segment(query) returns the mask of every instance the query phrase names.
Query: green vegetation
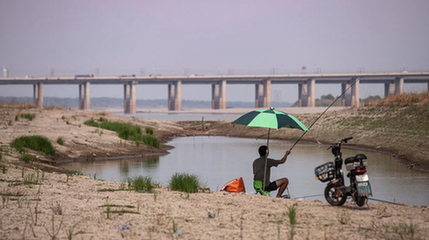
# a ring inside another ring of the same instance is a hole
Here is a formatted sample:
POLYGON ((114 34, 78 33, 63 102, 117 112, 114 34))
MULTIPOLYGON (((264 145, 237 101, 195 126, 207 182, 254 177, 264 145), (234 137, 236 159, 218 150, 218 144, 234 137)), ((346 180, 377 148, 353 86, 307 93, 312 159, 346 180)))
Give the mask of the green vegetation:
POLYGON ((197 192, 200 185, 199 179, 196 175, 192 174, 182 173, 175 173, 172 177, 170 181, 169 187, 171 190, 180 191, 188 193, 193 193, 197 192))
POLYGON ((35 156, 27 154, 25 154, 21 156, 20 159, 20 160, 25 162, 28 163, 33 162, 36 158, 35 156))
POLYGON ((153 135, 153 128, 149 127, 146 127, 145 130, 146 134, 151 135, 153 135))
POLYGON ((291 227, 290 234, 290 239, 292 240, 294 238, 295 232, 295 225, 297 224, 296 213, 296 209, 297 205, 296 203, 289 207, 288 208, 288 214, 291 227))
POLYGON ((154 187, 154 183, 152 181, 151 177, 145 177, 139 176, 137 177, 128 179, 128 188, 131 189, 132 189, 138 192, 152 192, 154 187))
POLYGON ((58 144, 63 145, 64 145, 64 138, 62 137, 58 137, 56 141, 58 144))
POLYGON ((135 214, 141 214, 137 211, 128 210, 131 209, 137 208, 135 206, 127 205, 108 204, 105 204, 99 207, 107 208, 106 209, 106 211, 105 211, 107 219, 109 219, 111 214, 114 213, 118 213, 116 214, 122 215, 126 213, 135 214))
POLYGON ((50 141, 45 137, 37 135, 33 136, 22 136, 13 140, 11 144, 10 145, 15 148, 21 153, 26 152, 24 148, 28 148, 36 151, 40 151, 46 154, 46 155, 50 155, 55 154, 55 150, 50 141))
MULTIPOLYGON (((31 121, 32 120, 35 118, 35 114, 25 113, 21 113, 20 117, 21 116, 23 118, 25 118, 31 121)), ((16 118, 15 119, 16 121, 16 118)))
MULTIPOLYGON (((100 117, 98 121, 91 119, 84 122, 84 124, 90 126, 94 127, 101 128, 117 132, 119 137, 123 139, 138 142, 142 142, 147 145, 152 146, 158 148, 159 146, 159 140, 154 136, 150 134, 146 135, 142 135, 142 132, 140 126, 133 125, 128 123, 116 122, 109 122, 106 118, 100 117)), ((145 132, 149 132, 153 134, 153 129, 147 128, 145 132)))
POLYGON ((158 148, 159 146, 159 141, 155 136, 151 135, 144 135, 142 141, 147 145, 152 146, 158 148))
POLYGON ((296 216, 296 210, 297 206, 296 203, 294 204, 290 207, 288 207, 288 212, 289 220, 291 225, 295 225, 297 223, 296 216))

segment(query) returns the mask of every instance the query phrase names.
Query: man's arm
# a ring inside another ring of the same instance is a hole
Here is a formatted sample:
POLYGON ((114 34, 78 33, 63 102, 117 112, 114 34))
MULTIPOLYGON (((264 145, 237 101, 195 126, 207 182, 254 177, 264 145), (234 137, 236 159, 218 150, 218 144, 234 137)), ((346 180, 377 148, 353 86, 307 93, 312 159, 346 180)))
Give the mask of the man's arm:
POLYGON ((290 153, 290 151, 288 150, 280 161, 279 164, 282 164, 286 162, 287 158, 287 157, 290 153))

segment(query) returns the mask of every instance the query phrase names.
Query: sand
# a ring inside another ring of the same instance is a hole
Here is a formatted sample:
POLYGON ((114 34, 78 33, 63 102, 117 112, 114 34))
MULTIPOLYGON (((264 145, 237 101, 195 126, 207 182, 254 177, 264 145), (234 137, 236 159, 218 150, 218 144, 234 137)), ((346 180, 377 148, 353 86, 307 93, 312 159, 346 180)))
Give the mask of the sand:
POLYGON ((0 189, 2 196, 2 205, 0 209, 0 239, 200 239, 429 239, 429 209, 424 206, 410 206, 381 203, 369 203, 362 207, 358 207, 350 200, 342 207, 334 207, 325 202, 274 198, 251 194, 207 191, 189 194, 170 190, 164 185, 149 193, 143 193, 127 190, 126 183, 104 181, 88 177, 61 173, 62 169, 55 166, 54 162, 77 158, 90 160, 116 156, 143 154, 166 154, 169 147, 163 143, 160 150, 141 146, 119 139, 115 133, 105 130, 96 130, 83 124, 85 120, 102 116, 108 119, 134 123, 143 127, 150 126, 154 128, 156 136, 164 142, 173 137, 196 134, 200 128, 204 134, 216 134, 205 129, 209 125, 213 127, 217 123, 209 123, 205 126, 197 125, 182 125, 174 122, 139 119, 99 112, 55 109, 14 108, 1 108, 0 121, 0 136, 2 159, 0 163, 5 171, 0 171, 0 189), (40 134, 49 138, 57 150, 57 154, 49 157, 38 154, 40 161, 32 164, 25 164, 18 159, 20 155, 8 145, 14 138, 25 134, 30 135, 40 134), (36 118, 31 121, 21 118, 15 122, 15 115, 24 112, 36 113, 36 118), (294 208, 296 212, 296 223, 291 225, 290 218, 294 208), (56 144, 57 137, 64 137, 65 145, 56 144), (100 191, 108 189, 113 191, 100 191))

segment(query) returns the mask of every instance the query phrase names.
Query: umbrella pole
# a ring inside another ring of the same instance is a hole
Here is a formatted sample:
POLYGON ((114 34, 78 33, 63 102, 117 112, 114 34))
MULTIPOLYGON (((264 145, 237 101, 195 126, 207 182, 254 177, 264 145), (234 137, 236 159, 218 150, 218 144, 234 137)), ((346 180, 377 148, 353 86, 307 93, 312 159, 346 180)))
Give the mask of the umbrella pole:
POLYGON ((268 128, 268 134, 267 143, 267 147, 269 147, 270 131, 270 128, 268 128))
MULTIPOLYGON (((265 190, 265 185, 266 177, 267 161, 267 156, 265 156, 265 161, 264 174, 263 189, 264 192, 265 190)), ((269 144, 270 132, 270 128, 268 128, 269 131, 268 132, 267 147, 268 149, 269 144)))

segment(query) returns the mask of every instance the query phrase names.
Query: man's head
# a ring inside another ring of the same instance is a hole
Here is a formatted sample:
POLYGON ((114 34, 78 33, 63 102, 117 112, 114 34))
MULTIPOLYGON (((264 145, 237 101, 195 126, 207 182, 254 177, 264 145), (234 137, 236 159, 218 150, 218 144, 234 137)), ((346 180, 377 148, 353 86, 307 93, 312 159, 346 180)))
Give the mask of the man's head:
POLYGON ((263 145, 264 146, 259 147, 258 151, 260 156, 262 157, 263 156, 268 156, 268 152, 269 153, 268 147, 263 145))

